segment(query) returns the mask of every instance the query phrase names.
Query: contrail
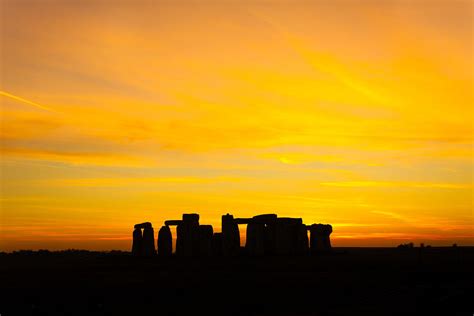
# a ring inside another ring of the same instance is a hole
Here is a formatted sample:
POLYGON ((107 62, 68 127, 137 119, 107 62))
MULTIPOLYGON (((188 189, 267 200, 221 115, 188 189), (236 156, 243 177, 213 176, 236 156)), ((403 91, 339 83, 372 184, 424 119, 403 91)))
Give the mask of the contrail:
POLYGON ((331 76, 337 80, 343 85, 354 91, 367 97, 373 100, 385 103, 389 103, 389 100, 373 90, 361 80, 357 80, 341 67, 337 67, 333 61, 332 65, 318 59, 318 56, 309 48, 305 47, 304 43, 290 32, 286 30, 268 16, 256 11, 248 9, 248 13, 263 21, 273 28, 276 32, 280 34, 284 40, 288 43, 289 47, 293 49, 300 57, 308 63, 310 67, 317 71, 323 72, 331 76))
POLYGON ((55 111, 47 107, 31 101, 25 99, 18 96, 13 95, 4 91, 0 91, 0 96, 4 96, 15 100, 18 101, 31 105, 46 111, 55 112, 55 111))

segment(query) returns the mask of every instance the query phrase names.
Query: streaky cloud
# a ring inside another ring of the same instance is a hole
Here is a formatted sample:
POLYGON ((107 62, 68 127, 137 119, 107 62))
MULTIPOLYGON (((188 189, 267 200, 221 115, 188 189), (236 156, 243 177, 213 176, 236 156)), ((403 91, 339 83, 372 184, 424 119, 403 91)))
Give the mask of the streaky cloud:
POLYGON ((52 112, 56 112, 56 111, 50 108, 32 101, 28 100, 18 96, 11 94, 7 92, 3 91, 0 90, 0 95, 17 101, 34 106, 35 107, 43 110, 52 112))

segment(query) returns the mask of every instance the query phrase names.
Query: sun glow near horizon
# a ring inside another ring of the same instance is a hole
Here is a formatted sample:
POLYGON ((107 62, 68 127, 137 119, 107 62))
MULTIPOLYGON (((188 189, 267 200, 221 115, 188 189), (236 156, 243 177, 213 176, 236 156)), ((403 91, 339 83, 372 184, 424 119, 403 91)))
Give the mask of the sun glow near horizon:
POLYGON ((473 80, 472 3, 468 1, 352 1, 318 2, 254 1, 213 3, 190 1, 165 2, 123 1, 113 4, 106 1, 44 2, 1 0, 1 32, 0 123, 1 151, 0 250, 51 248, 129 249, 133 223, 151 221, 157 229, 165 219, 176 219, 186 212, 201 213, 201 223, 210 223, 219 231, 221 215, 228 212, 240 217, 272 212, 283 216, 302 217, 305 223, 333 223, 332 241, 335 246, 392 246, 409 241, 440 245, 473 245, 473 80))

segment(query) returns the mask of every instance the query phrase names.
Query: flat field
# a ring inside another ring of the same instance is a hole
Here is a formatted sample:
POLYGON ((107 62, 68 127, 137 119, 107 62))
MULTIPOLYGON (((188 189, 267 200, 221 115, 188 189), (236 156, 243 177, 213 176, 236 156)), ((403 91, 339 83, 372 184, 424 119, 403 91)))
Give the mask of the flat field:
POLYGON ((433 247, 424 249, 370 248, 334 248, 333 254, 318 256, 288 257, 234 257, 188 258, 173 257, 135 258, 124 252, 98 252, 76 251, 52 252, 20 252, 0 255, 0 316, 19 315, 293 315, 473 315, 474 309, 473 281, 474 247, 442 248, 433 247))

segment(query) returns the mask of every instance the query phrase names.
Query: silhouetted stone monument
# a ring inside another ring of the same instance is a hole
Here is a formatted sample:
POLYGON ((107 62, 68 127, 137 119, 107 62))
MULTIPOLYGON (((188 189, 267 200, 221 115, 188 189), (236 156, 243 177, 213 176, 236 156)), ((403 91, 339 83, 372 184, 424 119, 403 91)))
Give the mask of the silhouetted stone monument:
POLYGON ((252 255, 276 254, 280 255, 305 254, 308 252, 308 245, 309 245, 306 225, 303 224, 301 218, 278 218, 276 214, 263 214, 248 218, 237 218, 233 221, 238 224, 247 224, 247 232, 245 249, 247 254, 252 255))
POLYGON ((239 253, 240 247, 240 237, 238 225, 234 220, 233 215, 227 214, 222 216, 222 251, 224 256, 235 255, 239 253))
POLYGON ((300 224, 297 229, 297 246, 296 253, 299 255, 304 255, 308 253, 309 247, 308 230, 306 225, 304 224, 300 224))
POLYGON ((263 254, 268 255, 275 254, 276 240, 276 226, 277 214, 262 214, 252 217, 250 220, 252 224, 251 226, 255 226, 251 230, 251 231, 255 229, 256 235, 255 250, 252 254, 261 256, 262 252, 261 248, 263 243, 263 254), (263 226, 263 237, 261 232, 263 226))
POLYGON ((183 220, 178 224, 177 229, 177 233, 176 254, 182 256, 194 256, 199 254, 199 249, 200 245, 199 240, 199 214, 183 214, 183 220))
POLYGON ((298 233, 299 227, 302 223, 302 219, 298 218, 276 218, 276 246, 275 250, 277 255, 283 255, 296 254, 298 246, 297 244, 298 240, 298 233))
POLYGON ((132 255, 145 256, 150 256, 155 255, 154 232, 152 225, 149 221, 144 223, 136 224, 134 228, 132 250, 132 255), (143 233, 141 232, 143 228, 143 233))
POLYGON ((222 256, 222 247, 223 249, 222 242, 222 233, 214 233, 212 239, 212 254, 215 256, 222 256))
POLYGON ((255 223, 260 223, 265 225, 264 236, 264 250, 265 248, 264 255, 272 255, 276 253, 276 226, 277 214, 263 214, 252 217, 252 221, 255 223))
POLYGON ((143 222, 145 223, 136 224, 135 223, 134 228, 144 229, 148 227, 152 227, 152 224, 149 222, 143 222))
POLYGON ((213 227, 210 225, 200 225, 199 228, 199 254, 202 256, 211 256, 212 254, 212 247, 213 231, 213 227))
POLYGON ((310 248, 312 253, 326 253, 331 251, 330 235, 332 232, 332 225, 322 224, 314 224, 309 227, 310 233, 310 248))
POLYGON ((132 255, 136 256, 140 256, 142 253, 143 243, 142 230, 139 228, 135 228, 133 232, 132 251, 132 255))
POLYGON ((262 215, 257 215, 253 217, 252 216, 252 221, 258 223, 268 224, 273 222, 278 218, 276 214, 260 214, 262 215))
MULTIPOLYGON (((199 225, 199 214, 192 213, 182 215, 182 220, 166 220, 159 232, 157 240, 158 254, 162 256, 172 256, 172 243, 173 237, 169 226, 177 226, 176 249, 176 254, 180 256, 202 256, 219 255, 232 256, 240 253, 240 243, 239 224, 247 225, 247 241, 245 247, 245 252, 250 255, 301 255, 309 253, 323 253, 331 251, 330 235, 332 231, 332 225, 314 224, 308 227, 303 223, 301 218, 278 218, 276 214, 267 214, 257 215, 251 218, 235 218, 230 214, 222 215, 222 233, 214 233, 211 225, 199 225), (308 240, 308 230, 311 234, 308 240)), ((155 254, 154 233, 151 223, 136 224, 133 234, 132 255, 149 256, 155 254)))
POLYGON ((257 223, 250 221, 247 226, 246 243, 245 247, 248 254, 257 256, 265 254, 265 225, 262 223, 257 223))
POLYGON ((154 234, 154 230, 151 224, 144 227, 143 232, 143 255, 146 256, 151 256, 156 254, 154 241, 155 239, 154 234))
POLYGON ((172 252, 172 235, 169 226, 165 225, 160 228, 158 235, 157 246, 158 244, 158 255, 163 256, 171 256, 172 252))

